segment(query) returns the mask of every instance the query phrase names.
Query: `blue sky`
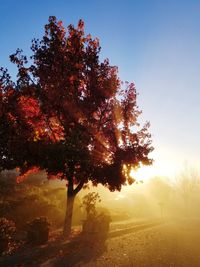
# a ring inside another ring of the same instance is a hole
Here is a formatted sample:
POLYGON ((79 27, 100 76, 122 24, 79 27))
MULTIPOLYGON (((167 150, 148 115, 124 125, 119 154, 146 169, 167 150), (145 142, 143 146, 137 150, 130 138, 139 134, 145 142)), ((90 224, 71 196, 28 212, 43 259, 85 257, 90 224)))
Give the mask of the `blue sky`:
POLYGON ((199 73, 200 67, 200 53, 199 49, 200 39, 200 1, 157 0, 137 0, 123 1, 117 0, 53 1, 40 0, 30 1, 0 0, 1 33, 0 50, 0 65, 8 68, 13 75, 14 71, 13 67, 9 62, 8 55, 14 52, 18 47, 23 49, 28 55, 32 38, 41 36, 43 32, 43 26, 47 21, 49 15, 53 15, 62 20, 66 26, 71 23, 76 25, 79 18, 85 20, 86 32, 99 37, 102 49, 101 58, 109 57, 111 64, 119 66, 120 79, 135 82, 139 94, 138 103, 143 112, 142 119, 151 121, 151 129, 155 150, 153 154, 155 161, 152 174, 174 174, 186 159, 192 165, 197 165, 200 161, 200 121, 199 117, 200 111, 200 77, 199 73))

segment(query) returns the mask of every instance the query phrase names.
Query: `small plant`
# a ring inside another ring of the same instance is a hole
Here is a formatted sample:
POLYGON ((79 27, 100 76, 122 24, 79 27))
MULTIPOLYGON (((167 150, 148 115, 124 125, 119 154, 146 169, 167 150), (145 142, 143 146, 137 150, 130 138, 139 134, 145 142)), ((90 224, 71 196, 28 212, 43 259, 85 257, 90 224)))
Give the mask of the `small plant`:
POLYGON ((110 216, 108 214, 102 213, 98 214, 96 210, 96 206, 97 202, 101 202, 101 200, 99 194, 94 192, 90 192, 92 193, 89 193, 83 197, 83 206, 85 207, 86 213, 86 220, 83 221, 83 234, 90 235, 89 238, 91 241, 94 238, 99 241, 103 241, 104 242, 106 240, 109 229, 110 220, 110 216))
POLYGON ((89 193, 83 197, 83 206, 85 207, 86 213, 87 218, 95 217, 96 215, 96 206, 97 202, 101 202, 101 199, 98 193, 92 192, 90 193, 89 193))
POLYGON ((1 254, 9 248, 9 244, 10 244, 14 235, 16 231, 16 227, 14 222, 5 218, 0 218, 0 254, 1 254))
POLYGON ((27 241, 33 244, 39 245, 42 244, 46 243, 48 240, 49 232, 49 228, 50 224, 48 221, 46 217, 40 217, 36 218, 27 224, 27 241))

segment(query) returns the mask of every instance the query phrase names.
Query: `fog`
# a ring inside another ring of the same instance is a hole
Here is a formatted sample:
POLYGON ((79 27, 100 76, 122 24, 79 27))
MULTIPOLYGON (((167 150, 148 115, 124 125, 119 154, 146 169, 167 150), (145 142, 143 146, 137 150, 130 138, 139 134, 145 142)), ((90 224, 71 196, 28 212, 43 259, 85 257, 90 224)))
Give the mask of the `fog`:
MULTIPOLYGON (((200 201, 200 176, 198 170, 185 166, 176 177, 153 177, 147 180, 137 182, 130 186, 123 186, 121 191, 110 192, 108 189, 100 185, 95 187, 90 184, 77 195, 74 208, 73 219, 73 225, 79 225, 84 218, 84 210, 82 206, 82 198, 90 192, 98 192, 102 202, 96 204, 97 211, 103 211, 110 214, 112 221, 133 220, 151 219, 155 218, 170 219, 183 218, 187 217, 194 218, 200 218, 200 213, 199 209, 200 201)), ((66 186, 64 181, 54 180, 47 180, 44 173, 34 174, 21 184, 15 184, 16 172, 3 172, 0 179, 1 185, 1 212, 0 216, 6 216, 15 219, 18 217, 25 221, 31 219, 28 211, 26 211, 30 206, 31 201, 32 213, 32 217, 41 215, 50 216, 53 221, 53 225, 61 227, 64 216, 66 207, 66 186), (12 191, 12 195, 10 195, 9 191, 12 191)))
POLYGON ((90 191, 98 192, 101 197, 102 201, 98 206, 107 209, 110 213, 114 221, 117 213, 121 220, 129 218, 137 220, 140 219, 159 218, 166 219, 172 219, 188 217, 198 218, 200 215, 199 207, 200 201, 200 177, 199 172, 191 167, 184 166, 180 173, 174 177, 152 177, 146 181, 140 181, 135 183, 131 186, 124 186, 120 192, 109 192, 109 190, 101 186, 95 187, 90 186, 90 189, 84 190, 80 193, 80 198, 90 191))
MULTIPOLYGON (((26 244, 26 237, 25 233, 27 223, 38 217, 45 217, 50 223, 50 234, 48 243, 45 245, 46 253, 56 263, 51 265, 49 263, 45 266, 66 266, 65 262, 69 262, 71 266, 96 266, 96 260, 100 262, 98 266, 105 266, 105 257, 109 262, 108 266, 199 266, 200 262, 198 249, 200 234, 199 228, 200 224, 200 175, 198 170, 185 165, 176 177, 152 177, 147 180, 140 179, 130 186, 124 186, 120 192, 111 192, 106 188, 102 186, 95 187, 90 184, 77 195, 74 203, 71 240, 68 247, 60 238, 64 222, 66 207, 66 186, 64 181, 54 180, 47 180, 45 173, 40 173, 32 175, 20 184, 16 183, 17 172, 3 172, 0 176, 0 217, 14 222, 17 229, 17 234, 12 244, 11 240, 9 249, 2 258, 3 266, 14 266, 12 261, 16 261, 16 257, 11 255, 25 246, 28 257, 37 257, 38 250, 32 250, 32 246, 26 244), (104 222, 99 223, 100 218, 108 218, 109 231, 105 233, 104 222), (87 202, 88 196, 99 196, 92 202, 87 202), (87 233, 92 227, 96 228, 92 235, 87 233), (66 251, 72 253, 60 255, 58 251, 66 251), (87 211, 88 204, 92 205, 92 209, 87 211), (95 224, 90 223, 96 218, 95 224), (75 265, 81 263, 83 265, 75 265)), ((40 255, 40 262, 48 260, 40 255)), ((17 263, 21 263, 22 256, 17 254, 19 258, 17 263)))

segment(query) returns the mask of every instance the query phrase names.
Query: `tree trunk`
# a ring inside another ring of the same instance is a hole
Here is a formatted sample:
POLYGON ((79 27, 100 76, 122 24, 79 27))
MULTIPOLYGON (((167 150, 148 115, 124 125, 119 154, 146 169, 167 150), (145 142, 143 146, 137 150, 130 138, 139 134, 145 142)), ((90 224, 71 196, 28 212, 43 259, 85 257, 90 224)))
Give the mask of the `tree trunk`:
POLYGON ((85 181, 82 181, 78 184, 76 188, 74 188, 73 179, 69 177, 68 180, 67 196, 67 200, 66 211, 64 224, 63 233, 64 236, 68 237, 71 231, 72 223, 73 209, 75 197, 78 192, 82 189, 84 182, 85 181))
POLYGON ((67 193, 67 200, 66 211, 64 225, 63 233, 65 237, 69 236, 69 235, 71 231, 72 222, 73 208, 74 204, 75 194, 71 194, 67 193))

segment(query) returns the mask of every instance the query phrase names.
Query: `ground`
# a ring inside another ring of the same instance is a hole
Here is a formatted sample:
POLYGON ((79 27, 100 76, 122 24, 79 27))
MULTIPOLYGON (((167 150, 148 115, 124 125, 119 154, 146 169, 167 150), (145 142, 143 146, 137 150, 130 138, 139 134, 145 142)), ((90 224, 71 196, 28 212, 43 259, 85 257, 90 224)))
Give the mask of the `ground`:
POLYGON ((35 266, 48 267, 101 267, 107 266, 116 267, 168 267, 200 267, 200 254, 199 250, 200 244, 200 225, 198 220, 180 220, 175 222, 169 221, 166 223, 144 229, 138 229, 125 234, 122 232, 115 237, 109 238, 104 242, 97 242, 95 238, 81 238, 75 235, 70 241, 56 241, 51 243, 46 246, 42 246, 30 252, 30 248, 23 252, 24 258, 18 256, 9 260, 0 261, 0 266, 5 267, 9 266, 37 267, 35 266))
POLYGON ((200 266, 200 255, 199 251, 200 243, 200 234, 199 229, 196 229, 175 224, 168 224, 166 225, 158 226, 134 233, 118 237, 108 240, 107 245, 107 250, 99 257, 89 262, 83 262, 77 266, 93 267, 94 266, 120 266, 129 267, 127 266, 136 267, 183 267, 196 267, 200 266))

